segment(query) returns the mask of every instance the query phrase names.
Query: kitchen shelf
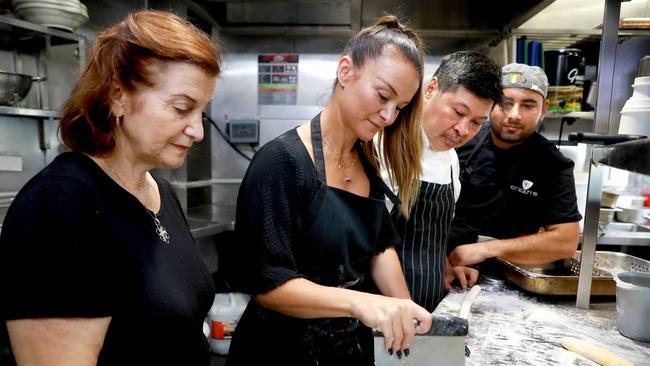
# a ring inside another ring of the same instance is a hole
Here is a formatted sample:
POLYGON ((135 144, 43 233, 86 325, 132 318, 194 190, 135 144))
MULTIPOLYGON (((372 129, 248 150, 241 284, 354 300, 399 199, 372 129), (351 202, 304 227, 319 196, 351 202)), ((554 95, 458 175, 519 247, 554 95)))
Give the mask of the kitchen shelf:
POLYGON ((58 118, 58 112, 53 110, 38 109, 18 107, 0 106, 0 115, 15 116, 31 117, 44 118, 58 118))
POLYGON ((226 231, 234 231, 235 222, 232 220, 235 216, 235 205, 215 205, 210 204, 187 208, 187 217, 191 232, 194 238, 204 237, 214 235, 226 231))
POLYGON ((10 31, 16 35, 23 39, 44 36, 44 35, 52 37, 52 44, 67 44, 85 42, 85 38, 81 35, 32 23, 16 18, 10 16, 2 15, 0 18, 0 33, 3 31, 10 31))
POLYGON ((546 115, 545 114, 545 119, 558 118, 572 118, 588 120, 594 120, 594 111, 587 111, 583 112, 579 111, 572 111, 568 112, 558 111, 548 111, 546 115))
POLYGON ((174 188, 179 188, 183 189, 204 187, 219 184, 241 184, 243 178, 215 178, 211 179, 183 182, 173 182, 171 183, 174 188))
POLYGON ((597 239, 597 245, 609 245, 632 246, 650 246, 650 232, 629 232, 619 231, 621 232, 614 231, 610 231, 605 233, 597 239))
MULTIPOLYGON (((515 29, 511 32, 518 37, 525 36, 528 38, 543 42, 545 49, 552 49, 575 48, 584 45, 589 44, 597 46, 601 40, 602 34, 602 29, 555 29, 551 30, 541 29, 515 29)), ((641 36, 650 36, 650 30, 644 29, 625 29, 618 32, 618 38, 625 38, 641 36)))
POLYGON ((234 231, 234 222, 217 222, 200 218, 188 216, 187 220, 190 227, 190 232, 194 238, 198 238, 205 237, 213 235, 226 231, 234 231))

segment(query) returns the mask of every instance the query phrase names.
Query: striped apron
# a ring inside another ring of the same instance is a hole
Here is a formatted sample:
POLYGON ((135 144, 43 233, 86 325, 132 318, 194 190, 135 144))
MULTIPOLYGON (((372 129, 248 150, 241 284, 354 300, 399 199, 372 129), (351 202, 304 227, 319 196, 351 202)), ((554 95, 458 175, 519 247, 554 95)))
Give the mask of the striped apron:
POLYGON ((455 203, 452 171, 451 184, 440 184, 421 181, 417 201, 412 208, 408 221, 401 217, 397 220, 397 227, 402 239, 402 245, 398 252, 408 287, 413 301, 431 312, 444 297, 444 274, 448 234, 453 217, 455 203))

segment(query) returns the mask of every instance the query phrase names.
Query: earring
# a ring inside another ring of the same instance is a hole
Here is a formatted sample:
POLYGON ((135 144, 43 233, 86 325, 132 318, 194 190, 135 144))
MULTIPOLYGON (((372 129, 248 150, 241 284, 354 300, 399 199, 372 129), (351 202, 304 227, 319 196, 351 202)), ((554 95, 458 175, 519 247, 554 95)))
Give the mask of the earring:
POLYGON ((116 116, 115 119, 116 126, 118 126, 119 128, 120 124, 120 116, 116 116))

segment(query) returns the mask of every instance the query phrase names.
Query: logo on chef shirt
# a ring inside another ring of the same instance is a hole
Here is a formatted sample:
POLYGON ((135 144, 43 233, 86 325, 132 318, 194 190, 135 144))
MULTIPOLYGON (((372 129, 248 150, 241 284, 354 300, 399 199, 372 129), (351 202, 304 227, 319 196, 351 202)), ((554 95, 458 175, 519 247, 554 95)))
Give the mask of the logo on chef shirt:
POLYGON ((521 187, 516 186, 511 184, 510 189, 511 189, 520 193, 531 196, 536 197, 538 196, 538 193, 529 189, 535 184, 531 181, 527 180, 523 180, 521 186, 521 187))

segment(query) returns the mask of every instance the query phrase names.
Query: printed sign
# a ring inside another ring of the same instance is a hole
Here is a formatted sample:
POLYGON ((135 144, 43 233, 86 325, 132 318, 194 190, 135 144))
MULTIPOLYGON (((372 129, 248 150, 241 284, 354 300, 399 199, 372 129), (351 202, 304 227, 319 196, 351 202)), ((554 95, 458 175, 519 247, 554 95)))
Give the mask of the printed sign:
POLYGON ((299 54, 260 54, 258 57, 258 105, 297 105, 298 74, 298 68, 299 54))

